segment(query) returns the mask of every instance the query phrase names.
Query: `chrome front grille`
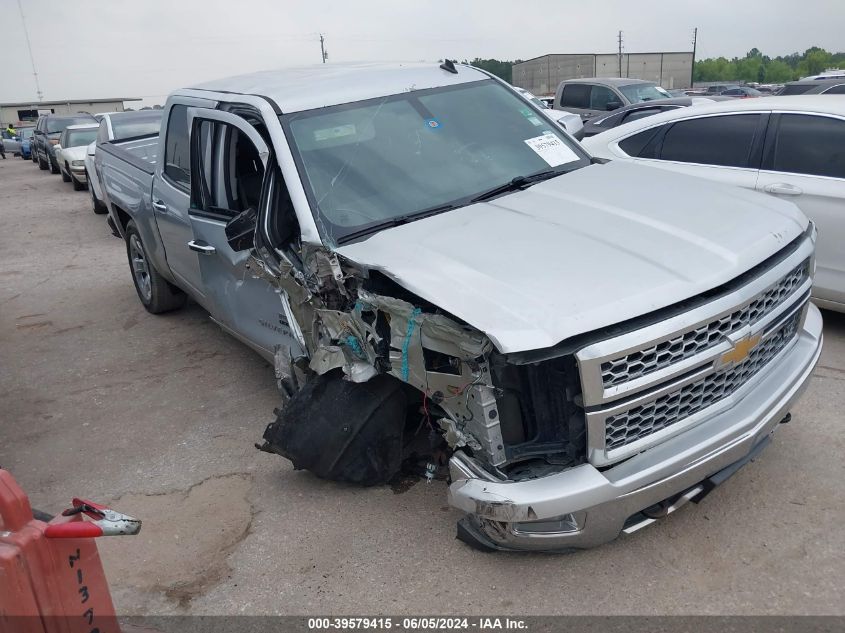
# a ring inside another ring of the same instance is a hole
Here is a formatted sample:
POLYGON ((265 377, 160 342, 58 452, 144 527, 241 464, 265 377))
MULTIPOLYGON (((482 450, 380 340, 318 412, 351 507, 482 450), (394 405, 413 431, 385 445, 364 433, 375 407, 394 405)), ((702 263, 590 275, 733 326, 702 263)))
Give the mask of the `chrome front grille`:
POLYGON ((728 283, 711 293, 705 302, 691 303, 689 308, 666 310, 666 315, 629 331, 598 340, 579 349, 575 354, 579 369, 587 428, 588 461, 598 466, 609 465, 636 454, 725 410, 744 395, 744 387, 752 388, 758 374, 764 374, 767 364, 797 338, 809 299, 812 283, 813 231, 809 230, 770 261, 760 265, 751 273, 728 283))
POLYGON ((721 342, 725 336, 746 326, 754 324, 784 302, 809 276, 809 259, 797 266, 770 288, 748 304, 729 314, 677 335, 670 339, 601 363, 602 383, 606 388, 616 386, 641 377, 693 356, 721 342))
POLYGON ((708 375, 699 380, 649 402, 608 417, 605 423, 605 443, 607 450, 613 450, 645 437, 670 426, 710 406, 734 393, 788 345, 797 333, 802 314, 798 311, 774 333, 752 350, 744 361, 708 375))

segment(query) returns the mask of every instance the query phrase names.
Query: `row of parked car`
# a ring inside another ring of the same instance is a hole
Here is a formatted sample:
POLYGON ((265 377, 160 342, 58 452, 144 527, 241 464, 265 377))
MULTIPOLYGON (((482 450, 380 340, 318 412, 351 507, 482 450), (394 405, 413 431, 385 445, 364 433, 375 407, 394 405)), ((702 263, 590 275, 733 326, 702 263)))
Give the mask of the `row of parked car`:
POLYGON ((49 114, 41 116, 34 126, 17 128, 17 136, 3 140, 6 151, 37 164, 41 170, 49 170, 54 174, 60 174, 64 181, 72 184, 74 191, 89 189, 94 213, 104 214, 108 211, 103 201, 102 188, 94 160, 97 146, 101 143, 157 133, 161 122, 161 110, 103 113, 96 114, 80 113, 70 115, 49 114))

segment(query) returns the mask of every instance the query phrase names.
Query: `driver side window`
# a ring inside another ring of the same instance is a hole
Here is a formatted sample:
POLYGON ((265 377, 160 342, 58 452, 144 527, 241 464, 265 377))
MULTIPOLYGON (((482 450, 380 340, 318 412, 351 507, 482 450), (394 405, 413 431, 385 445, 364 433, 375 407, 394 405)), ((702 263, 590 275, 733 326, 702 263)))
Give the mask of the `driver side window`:
POLYGON ((232 218, 249 209, 258 209, 264 177, 264 168, 257 149, 250 139, 235 126, 215 121, 199 119, 194 121, 195 147, 194 168, 199 176, 193 180, 192 207, 232 218))
POLYGON ((620 101, 613 91, 604 86, 594 85, 592 88, 590 98, 590 109, 599 110, 606 110, 609 103, 620 101))

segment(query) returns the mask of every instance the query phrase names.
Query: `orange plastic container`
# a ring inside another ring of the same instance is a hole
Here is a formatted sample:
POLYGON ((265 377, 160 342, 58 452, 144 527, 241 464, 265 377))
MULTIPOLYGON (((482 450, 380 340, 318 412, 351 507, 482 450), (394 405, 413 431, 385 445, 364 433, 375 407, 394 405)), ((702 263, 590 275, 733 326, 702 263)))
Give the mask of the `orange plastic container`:
MULTIPOLYGON (((121 633, 105 576, 94 539, 89 538, 47 539, 44 534, 48 524, 33 518, 28 498, 8 472, 0 469, 0 633, 121 633)), ((50 525, 82 520, 80 514, 70 517, 57 516, 50 525)))

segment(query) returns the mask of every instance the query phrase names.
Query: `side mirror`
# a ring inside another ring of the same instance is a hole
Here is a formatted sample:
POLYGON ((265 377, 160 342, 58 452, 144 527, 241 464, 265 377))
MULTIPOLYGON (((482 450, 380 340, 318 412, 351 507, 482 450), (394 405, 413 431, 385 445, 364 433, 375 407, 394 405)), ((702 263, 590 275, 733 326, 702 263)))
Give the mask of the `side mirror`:
POLYGON ((255 229, 257 224, 258 214, 256 209, 250 207, 233 218, 227 224, 225 228, 226 237, 229 245, 233 251, 238 252, 250 249, 254 246, 254 241, 255 229))
POLYGON ((618 109, 623 105, 621 102, 617 101, 611 101, 606 104, 606 110, 608 111, 612 111, 618 109))

